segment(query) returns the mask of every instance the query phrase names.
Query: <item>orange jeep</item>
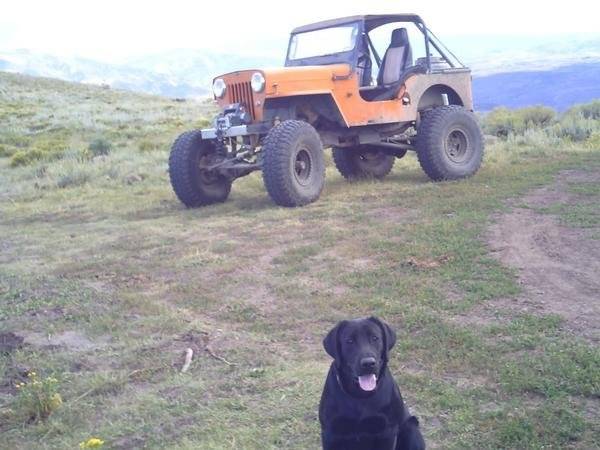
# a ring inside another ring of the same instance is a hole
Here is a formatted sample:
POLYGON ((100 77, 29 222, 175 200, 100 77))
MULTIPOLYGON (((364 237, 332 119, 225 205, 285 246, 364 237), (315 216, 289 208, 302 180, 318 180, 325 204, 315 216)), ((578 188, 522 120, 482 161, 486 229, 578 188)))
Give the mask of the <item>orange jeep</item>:
POLYGON ((480 166, 483 154, 483 137, 473 110, 470 72, 430 31, 419 16, 412 14, 353 16, 306 25, 292 30, 284 68, 238 71, 217 77, 213 84, 213 93, 222 111, 215 119, 213 128, 184 132, 173 144, 169 160, 170 180, 176 195, 189 208, 225 201, 229 194, 233 180, 262 169, 264 183, 271 198, 279 205, 293 207, 316 201, 323 189, 325 174, 324 148, 331 147, 336 167, 346 179, 383 178, 390 172, 396 158, 402 158, 409 150, 416 151, 421 167, 432 180, 453 180, 473 175, 480 166))

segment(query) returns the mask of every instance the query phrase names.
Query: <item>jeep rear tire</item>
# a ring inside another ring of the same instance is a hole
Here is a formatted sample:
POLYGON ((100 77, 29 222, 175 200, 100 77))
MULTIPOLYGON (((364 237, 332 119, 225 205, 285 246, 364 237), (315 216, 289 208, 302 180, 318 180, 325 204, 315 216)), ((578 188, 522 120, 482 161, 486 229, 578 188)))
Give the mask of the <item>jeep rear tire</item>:
POLYGON ((319 135, 311 125, 303 121, 289 120, 277 125, 270 130, 266 137, 262 148, 263 158, 263 178, 265 186, 272 200, 280 206, 293 207, 305 205, 317 200, 324 186, 325 172, 325 165, 322 145, 319 135))
POLYGON ((200 129, 182 133, 173 143, 169 159, 169 174, 172 187, 180 201, 188 207, 197 207, 225 201, 230 193, 232 183, 230 179, 214 171, 209 171, 201 168, 202 165, 210 164, 217 155, 217 149, 213 141, 203 140, 200 129))
POLYGON ((417 139, 416 146, 418 159, 423 170, 433 181, 454 180, 471 176, 478 170, 482 161, 484 148, 483 134, 473 113, 459 106, 441 106, 422 114, 421 120, 417 132, 417 139))
POLYGON ((332 153, 333 159, 336 167, 342 176, 348 180, 367 179, 369 178, 382 179, 392 170, 395 160, 395 156, 387 153, 383 150, 374 145, 363 145, 349 148, 333 148, 332 153))

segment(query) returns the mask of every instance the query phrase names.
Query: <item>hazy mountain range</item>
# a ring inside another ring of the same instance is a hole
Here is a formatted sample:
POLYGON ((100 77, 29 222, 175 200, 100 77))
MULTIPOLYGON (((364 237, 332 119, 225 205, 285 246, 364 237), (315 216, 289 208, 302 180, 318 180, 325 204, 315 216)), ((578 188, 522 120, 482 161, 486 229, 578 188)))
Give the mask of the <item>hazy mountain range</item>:
POLYGON ((600 99, 600 62, 590 62, 579 64, 573 64, 546 70, 510 72, 497 74, 474 78, 473 83, 473 90, 476 110, 487 111, 499 106, 514 108, 538 104, 550 106, 560 111, 564 110, 575 104, 588 102, 594 99, 600 99))
POLYGON ((61 79, 69 81, 96 84, 105 84, 117 89, 123 89, 171 97, 204 97, 210 94, 211 81, 215 74, 223 73, 237 68, 281 65, 281 61, 276 61, 269 58, 254 58, 235 55, 219 54, 205 51, 179 50, 137 57, 124 63, 110 64, 83 57, 62 57, 22 49, 13 51, 0 51, 0 70, 61 79))
MULTIPOLYGON (((474 93, 478 109, 487 110, 499 105, 518 107, 531 104, 545 104, 562 110, 572 104, 600 97, 600 34, 572 34, 546 37, 514 36, 449 37, 443 41, 466 64, 472 68, 474 77, 474 93)), ((210 95, 210 82, 215 75, 242 68, 273 67, 283 65, 284 55, 258 56, 223 54, 216 51, 181 49, 135 57, 119 64, 110 64, 82 57, 62 57, 25 50, 0 51, 0 70, 61 79, 83 83, 106 84, 111 87, 172 97, 202 97, 210 95)))

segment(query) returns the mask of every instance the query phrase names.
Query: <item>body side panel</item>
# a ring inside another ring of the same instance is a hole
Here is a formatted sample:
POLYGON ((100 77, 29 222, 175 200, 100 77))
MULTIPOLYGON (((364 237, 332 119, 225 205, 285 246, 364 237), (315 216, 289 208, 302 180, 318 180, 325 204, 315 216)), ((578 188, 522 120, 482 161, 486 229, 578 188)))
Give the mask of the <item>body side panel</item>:
MULTIPOLYGON (((422 95, 432 86, 447 86, 455 92, 467 109, 473 110, 470 71, 462 71, 427 74, 416 74, 408 78, 394 99, 382 101, 366 101, 360 96, 357 76, 347 64, 334 64, 336 65, 293 67, 259 70, 264 74, 266 81, 265 89, 260 93, 252 93, 254 117, 257 121, 263 120, 263 107, 266 98, 280 98, 321 94, 331 95, 347 127, 414 121, 417 117, 419 101, 422 95), (403 104, 402 99, 406 95, 410 100, 409 104, 403 104)), ((251 75, 258 70, 246 70, 230 73, 222 76, 228 86, 243 83, 249 83, 251 75)), ((225 97, 217 101, 222 108, 231 102, 231 94, 228 87, 225 97)))

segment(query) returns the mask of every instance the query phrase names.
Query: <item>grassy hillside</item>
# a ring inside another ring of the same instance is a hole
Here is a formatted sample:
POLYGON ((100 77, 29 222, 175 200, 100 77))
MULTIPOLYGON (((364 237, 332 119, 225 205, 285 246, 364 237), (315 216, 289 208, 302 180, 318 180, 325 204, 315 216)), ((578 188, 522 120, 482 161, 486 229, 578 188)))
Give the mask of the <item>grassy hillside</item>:
MULTIPOLYGON (((346 183, 329 165, 326 186, 320 201, 299 209, 278 208, 268 199, 258 172, 235 183, 228 203, 195 210, 184 209, 169 188, 166 160, 170 141, 181 131, 201 125, 212 112, 211 106, 0 73, 0 448, 73 448, 93 437, 103 440, 105 448, 248 449, 319 448, 318 401, 330 359, 321 348, 321 339, 339 319, 375 314, 387 320, 399 333, 389 364, 412 411, 419 416, 430 448, 593 448, 600 445, 600 356, 595 308, 585 303, 574 320, 550 301, 552 290, 532 283, 492 251, 488 226, 516 206, 533 216, 532 224, 547 217, 559 232, 576 235, 581 257, 588 255, 591 268, 599 241, 600 155, 598 119, 582 109, 560 118, 538 119, 544 114, 497 111, 485 124, 490 137, 484 166, 475 178, 460 182, 430 183, 411 154, 398 162, 392 174, 383 182, 346 183), (553 185, 561 179, 562 194, 541 204, 522 196, 553 185), (195 353, 188 373, 180 373, 188 347, 195 353)), ((583 293, 593 295, 593 279, 583 293)))

